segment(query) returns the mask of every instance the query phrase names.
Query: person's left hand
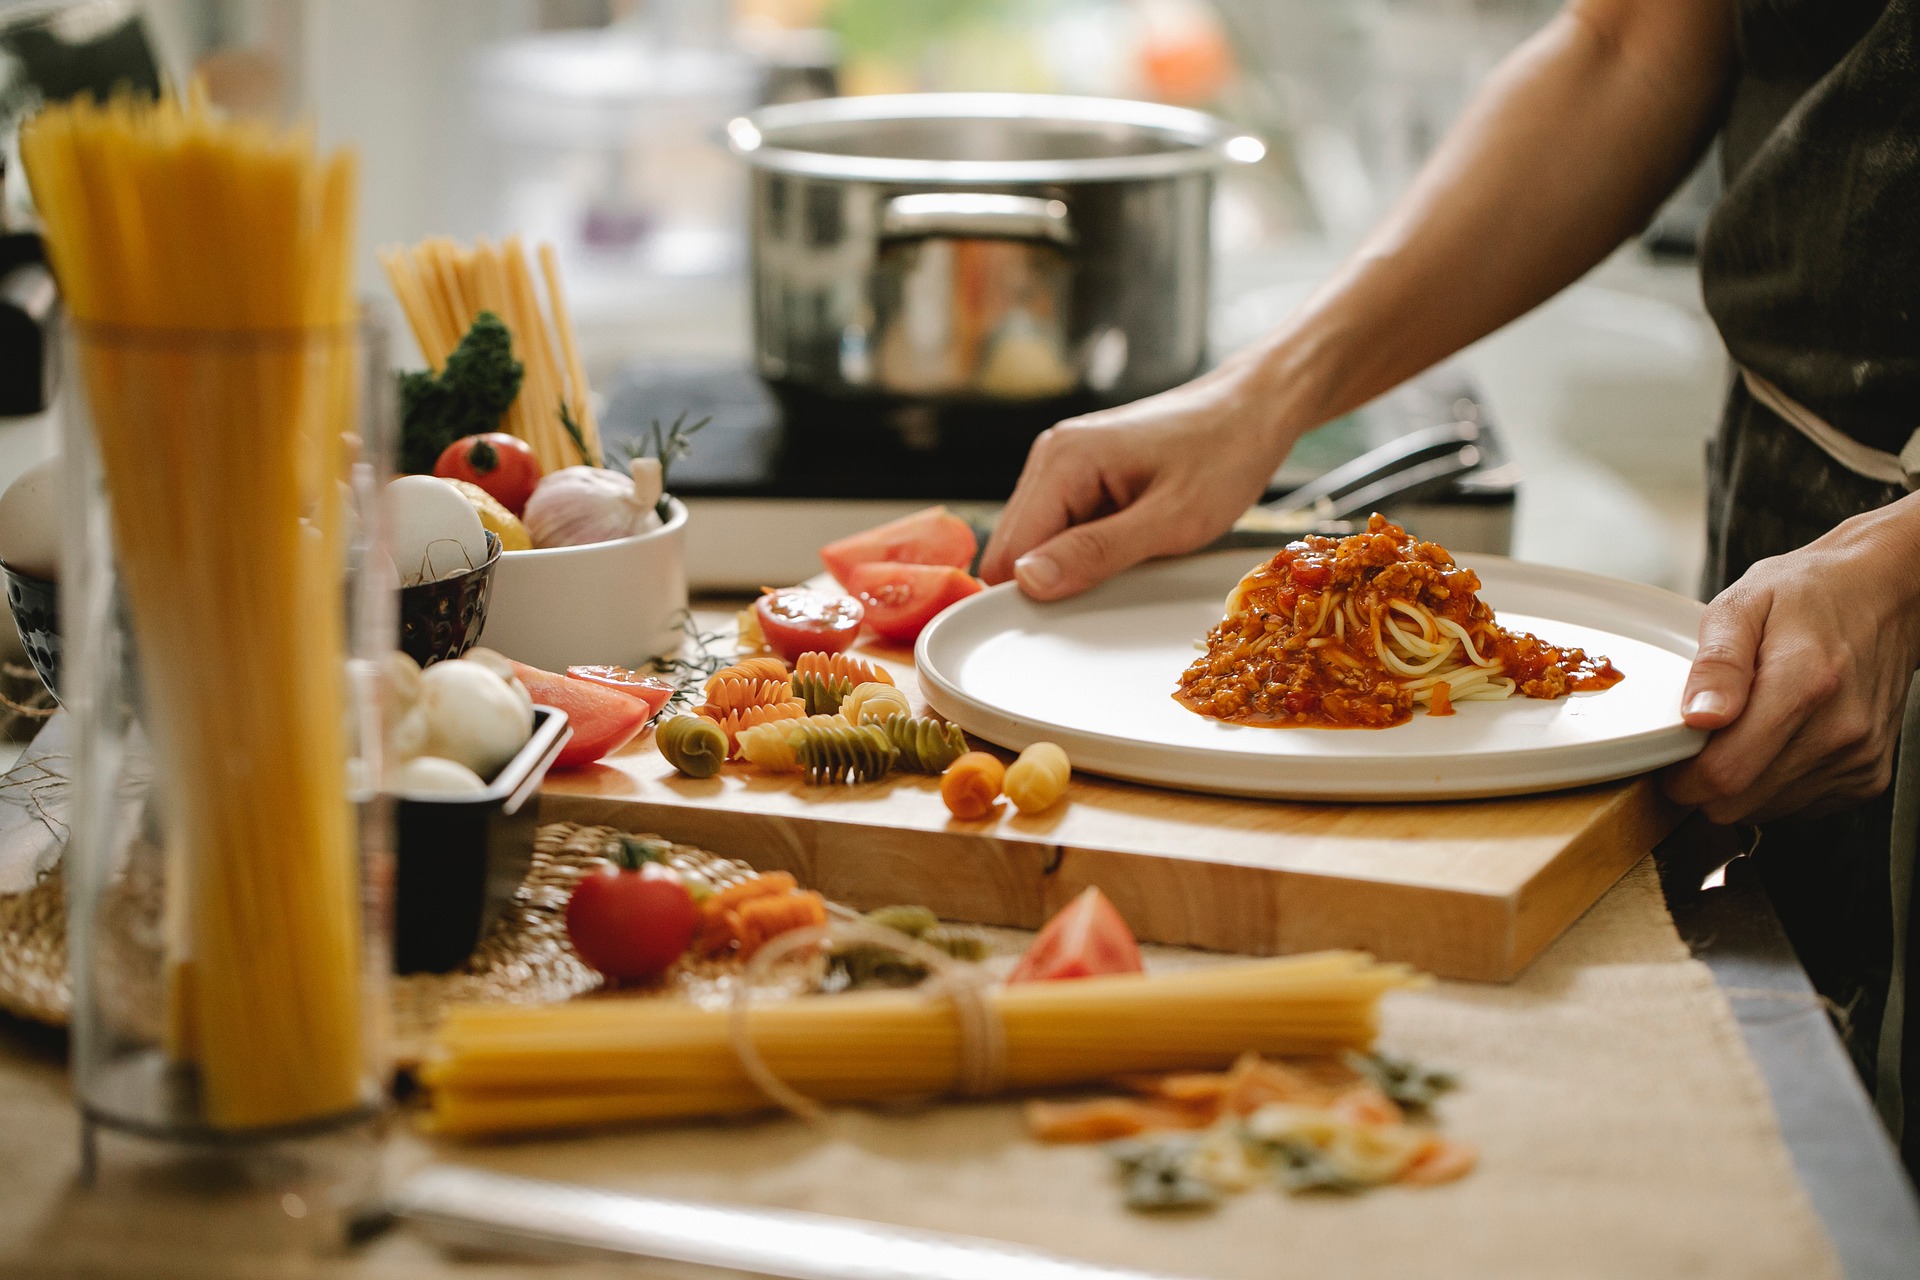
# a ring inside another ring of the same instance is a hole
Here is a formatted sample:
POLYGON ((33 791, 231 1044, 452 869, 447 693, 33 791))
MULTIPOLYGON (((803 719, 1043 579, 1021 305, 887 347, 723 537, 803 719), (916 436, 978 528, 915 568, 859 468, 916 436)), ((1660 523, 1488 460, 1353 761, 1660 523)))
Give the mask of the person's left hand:
POLYGON ((1713 822, 1764 821, 1789 814, 1813 816, 1863 801, 1887 789, 1910 680, 1920 660, 1920 493, 1847 521, 1804 549, 1758 562, 1709 604, 1682 703, 1686 724, 1714 732, 1702 754, 1668 771, 1664 786, 1675 802, 1698 807, 1713 822))

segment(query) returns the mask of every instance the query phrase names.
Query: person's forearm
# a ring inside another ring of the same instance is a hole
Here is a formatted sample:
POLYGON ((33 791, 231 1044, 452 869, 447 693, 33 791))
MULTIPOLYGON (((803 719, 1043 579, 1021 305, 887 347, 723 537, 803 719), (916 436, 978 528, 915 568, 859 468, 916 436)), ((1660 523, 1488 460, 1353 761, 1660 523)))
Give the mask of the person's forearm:
POLYGON ((1500 65, 1391 214, 1281 328, 1230 361, 1283 449, 1305 431, 1366 402, 1529 310, 1586 272, 1643 225, 1700 154, 1721 114, 1732 62, 1732 18, 1727 0, 1577 0, 1500 65))

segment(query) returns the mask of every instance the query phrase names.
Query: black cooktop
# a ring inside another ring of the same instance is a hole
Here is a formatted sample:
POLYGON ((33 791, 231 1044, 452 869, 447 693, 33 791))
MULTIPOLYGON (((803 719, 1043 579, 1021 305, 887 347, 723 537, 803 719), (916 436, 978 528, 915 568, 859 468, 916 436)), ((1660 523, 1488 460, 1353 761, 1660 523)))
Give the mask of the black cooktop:
MULTIPOLYGON (((653 419, 712 418, 694 438, 691 453, 672 467, 672 489, 688 498, 873 499, 995 502, 1009 497, 1033 438, 1055 420, 1096 407, 1066 399, 1024 407, 835 400, 763 382, 744 361, 688 358, 630 360, 612 380, 600 428, 607 442, 636 442, 653 419)), ((1488 431, 1481 444, 1486 461, 1439 500, 1472 503, 1513 501, 1513 477, 1473 383, 1457 368, 1442 365, 1369 406, 1304 436, 1270 486, 1273 497, 1378 445, 1425 427, 1470 417, 1488 431)))

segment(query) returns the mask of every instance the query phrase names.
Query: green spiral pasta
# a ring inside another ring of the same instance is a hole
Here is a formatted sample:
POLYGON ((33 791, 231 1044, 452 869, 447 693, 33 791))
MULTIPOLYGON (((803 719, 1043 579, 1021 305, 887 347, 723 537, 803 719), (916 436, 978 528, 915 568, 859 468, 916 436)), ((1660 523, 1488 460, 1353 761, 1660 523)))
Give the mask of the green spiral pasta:
POLYGON ((912 772, 938 775, 968 750, 965 737, 958 725, 932 718, 895 715, 884 720, 883 726, 898 752, 897 768, 912 772))
POLYGON ((807 724, 846 727, 847 721, 836 715, 822 715, 808 718, 773 721, 740 730, 736 737, 738 754, 748 762, 770 772, 799 772, 802 768, 791 740, 798 727, 807 724))
POLYGON ((713 720, 697 715, 681 715, 665 721, 656 729, 656 745, 662 756, 679 772, 692 778, 708 778, 718 773, 729 754, 726 733, 713 720))
POLYGON ((788 739, 810 785, 874 781, 891 771, 897 755, 897 749, 885 730, 877 724, 849 727, 808 722, 798 722, 788 739))
POLYGON ((803 700, 808 716, 832 715, 840 711, 842 700, 855 689, 855 684, 851 679, 829 673, 800 671, 793 674, 791 681, 794 696, 803 700))

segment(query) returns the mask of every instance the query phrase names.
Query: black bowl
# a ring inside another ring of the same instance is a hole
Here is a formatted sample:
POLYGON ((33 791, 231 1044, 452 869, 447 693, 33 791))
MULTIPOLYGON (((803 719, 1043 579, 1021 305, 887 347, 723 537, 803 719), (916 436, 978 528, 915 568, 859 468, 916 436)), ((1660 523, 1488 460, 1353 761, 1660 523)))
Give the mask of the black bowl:
POLYGON ((61 650, 58 584, 53 581, 32 576, 0 563, 0 569, 5 575, 9 607, 22 644, 35 671, 50 692, 58 699, 61 650))
POLYGON ((489 555, 482 565, 460 574, 400 590, 401 649, 423 667, 464 655, 477 643, 485 625, 494 572, 503 550, 499 537, 489 530, 485 535, 489 555))

